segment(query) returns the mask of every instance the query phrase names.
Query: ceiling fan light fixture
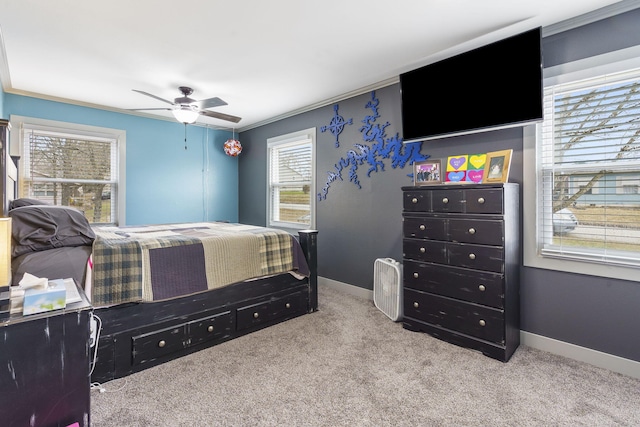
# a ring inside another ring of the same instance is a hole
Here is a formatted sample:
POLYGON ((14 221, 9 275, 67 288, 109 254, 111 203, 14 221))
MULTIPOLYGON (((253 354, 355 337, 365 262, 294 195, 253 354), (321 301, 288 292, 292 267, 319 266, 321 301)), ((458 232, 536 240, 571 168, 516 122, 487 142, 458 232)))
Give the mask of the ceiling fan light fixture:
POLYGON ((190 124, 195 123, 199 115, 199 111, 198 113, 196 106, 187 105, 177 105, 171 110, 175 118, 182 123, 186 124, 190 124))

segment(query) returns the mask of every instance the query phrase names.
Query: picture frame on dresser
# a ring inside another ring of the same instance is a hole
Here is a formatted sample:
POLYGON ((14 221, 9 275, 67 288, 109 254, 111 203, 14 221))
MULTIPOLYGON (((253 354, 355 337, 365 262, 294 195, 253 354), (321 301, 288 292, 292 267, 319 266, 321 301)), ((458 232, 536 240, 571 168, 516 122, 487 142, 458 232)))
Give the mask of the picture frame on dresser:
POLYGON ((418 186, 427 185, 437 185, 442 183, 441 160, 430 160, 414 163, 414 185, 418 186))
POLYGON ((482 183, 504 183, 508 182, 512 150, 508 149, 509 150, 504 150, 486 153, 486 157, 487 155, 482 183))

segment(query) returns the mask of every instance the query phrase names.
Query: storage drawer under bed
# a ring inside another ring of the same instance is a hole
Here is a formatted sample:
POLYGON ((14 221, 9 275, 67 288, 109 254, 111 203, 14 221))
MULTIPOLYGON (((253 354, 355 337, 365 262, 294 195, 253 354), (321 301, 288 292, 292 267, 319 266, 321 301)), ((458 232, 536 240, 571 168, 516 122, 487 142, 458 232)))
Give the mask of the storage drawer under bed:
POLYGON ((276 320, 287 317, 301 314, 307 312, 307 296, 305 291, 295 293, 291 294, 250 305, 238 308, 237 311, 236 328, 238 331, 258 326, 276 320))
POLYGON ((132 365, 139 365, 171 354, 188 347, 219 338, 231 332, 233 319, 230 311, 226 311, 171 327, 142 334, 132 337, 132 365))

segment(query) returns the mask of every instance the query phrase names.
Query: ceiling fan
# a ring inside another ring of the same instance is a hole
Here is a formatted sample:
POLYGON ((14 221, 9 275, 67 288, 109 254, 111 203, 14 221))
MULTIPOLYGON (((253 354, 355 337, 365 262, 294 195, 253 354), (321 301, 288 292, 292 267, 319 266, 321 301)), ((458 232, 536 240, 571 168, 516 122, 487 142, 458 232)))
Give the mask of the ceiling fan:
POLYGON ((187 124, 194 123, 200 115, 237 123, 242 119, 239 117, 209 110, 207 109, 228 104, 218 97, 215 97, 198 101, 188 97, 193 93, 193 89, 182 85, 179 89, 183 96, 175 98, 173 102, 140 90, 132 89, 136 92, 159 100, 171 105, 171 108, 155 108, 129 109, 133 111, 152 110, 170 110, 176 119, 182 123, 187 124))

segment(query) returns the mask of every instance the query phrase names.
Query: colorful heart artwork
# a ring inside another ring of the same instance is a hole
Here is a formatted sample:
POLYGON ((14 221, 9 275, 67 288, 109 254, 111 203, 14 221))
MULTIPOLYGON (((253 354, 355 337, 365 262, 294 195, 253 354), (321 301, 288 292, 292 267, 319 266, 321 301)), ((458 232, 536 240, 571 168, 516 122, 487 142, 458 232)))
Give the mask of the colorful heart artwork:
POLYGON ((458 157, 450 157, 449 160, 449 165, 451 165, 453 169, 454 170, 458 170, 462 168, 465 164, 467 160, 467 156, 462 156, 458 157))
POLYGON ((476 183, 481 183, 482 181, 484 171, 482 170, 470 170, 468 171, 467 172, 467 177, 468 181, 476 183))
POLYGON ((463 171, 459 171, 457 172, 448 172, 447 175, 447 181, 452 182, 460 182, 464 180, 466 173, 463 171))
POLYGON ((482 154, 480 155, 471 155, 469 159, 469 161, 474 168, 475 169, 483 169, 486 162, 486 154, 482 154))

